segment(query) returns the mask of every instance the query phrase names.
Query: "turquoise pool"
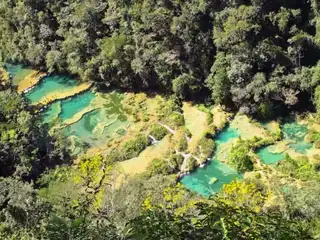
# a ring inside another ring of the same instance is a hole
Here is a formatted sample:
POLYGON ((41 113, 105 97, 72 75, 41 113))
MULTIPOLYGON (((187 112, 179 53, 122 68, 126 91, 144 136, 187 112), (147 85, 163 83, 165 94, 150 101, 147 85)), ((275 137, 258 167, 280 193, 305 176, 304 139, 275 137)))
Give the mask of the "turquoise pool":
POLYGON ((73 88, 78 85, 78 81, 75 80, 67 76, 59 75, 52 75, 54 76, 50 76, 43 78, 37 86, 25 95, 31 102, 31 103, 35 103, 39 101, 45 97, 53 93, 53 92, 66 91, 73 88))
MULTIPOLYGON (((227 184, 234 180, 242 178, 242 176, 237 171, 226 164, 216 160, 214 155, 213 158, 204 168, 198 168, 193 172, 189 175, 185 176, 181 179, 181 183, 188 189, 195 192, 207 197, 220 191, 224 184, 227 184), (213 183, 211 178, 216 178, 217 180, 213 183)), ((215 137, 217 150, 224 144, 227 143, 231 140, 240 137, 239 131, 228 126, 215 137)))

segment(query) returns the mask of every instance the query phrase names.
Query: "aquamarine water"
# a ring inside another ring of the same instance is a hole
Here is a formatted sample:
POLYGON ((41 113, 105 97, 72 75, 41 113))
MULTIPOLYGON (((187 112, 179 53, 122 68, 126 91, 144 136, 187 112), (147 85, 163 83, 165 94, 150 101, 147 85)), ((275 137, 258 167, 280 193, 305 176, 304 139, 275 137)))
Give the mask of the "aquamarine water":
POLYGON ((201 195, 208 197, 220 191, 224 184, 227 184, 234 180, 242 178, 242 177, 237 171, 225 164, 221 162, 216 160, 212 160, 207 166, 203 168, 199 168, 191 174, 182 178, 181 182, 185 187, 191 191, 197 192, 201 195), (213 177, 218 180, 214 183, 210 184, 210 182, 213 177))
POLYGON ((83 115, 82 119, 74 124, 70 125, 64 129, 64 134, 65 132, 66 136, 74 135, 84 141, 82 142, 86 142, 91 145, 92 145, 97 138, 93 135, 93 131, 94 127, 100 122, 98 122, 99 110, 94 110, 83 115))
MULTIPOLYGON (((215 155, 205 168, 198 168, 193 172, 189 175, 185 176, 181 179, 181 183, 188 189, 195 192, 207 197, 220 191, 224 184, 227 184, 234 180, 242 178, 242 175, 238 174, 236 170, 225 164, 215 159, 215 155), (213 177, 217 179, 215 183, 210 182, 213 177)), ((224 144, 227 143, 231 140, 239 137, 240 135, 238 131, 229 126, 223 130, 215 137, 217 150, 224 144)))
POLYGON ((25 95, 31 102, 31 103, 35 103, 55 92, 64 91, 66 91, 75 87, 78 83, 79 82, 67 76, 61 75, 52 75, 54 76, 49 76, 42 79, 38 85, 32 90, 25 95))
POLYGON ((274 146, 266 146, 261 148, 256 152, 257 154, 264 163, 269 165, 270 164, 274 164, 278 162, 279 161, 283 160, 285 158, 285 154, 283 153, 272 153, 271 149, 270 148, 274 146))
POLYGON ((218 134, 215 138, 216 144, 218 146, 220 144, 226 143, 232 139, 240 137, 240 134, 238 130, 230 127, 231 126, 228 126, 219 133, 218 134))
POLYGON ((45 123, 49 123, 53 121, 58 118, 61 110, 61 101, 57 101, 52 104, 41 114, 42 118, 42 122, 45 123))
POLYGON ((60 111, 59 117, 63 120, 69 119, 71 118, 77 113, 89 106, 91 102, 95 97, 95 94, 91 91, 86 91, 75 96, 62 101, 61 104, 61 113, 60 111))
POLYGON ((282 131, 284 135, 285 139, 292 141, 294 143, 290 143, 289 146, 299 153, 303 154, 307 153, 305 152, 312 147, 312 143, 309 143, 305 141, 305 137, 308 133, 308 129, 306 125, 299 124, 296 122, 289 122, 282 125, 282 131))
MULTIPOLYGON (((73 136, 77 137, 78 141, 85 145, 89 147, 99 147, 105 144, 114 134, 121 135, 125 133, 125 130, 129 123, 125 115, 121 102, 123 98, 123 95, 116 92, 114 92, 104 95, 106 103, 105 103, 103 108, 94 110, 83 115, 83 117, 77 122, 72 124, 64 129, 64 134, 67 136, 73 136)), ((86 98, 90 99, 93 97, 88 94, 86 98)))
POLYGON ((20 81, 21 81, 27 76, 33 72, 33 70, 21 64, 12 64, 6 63, 5 66, 6 70, 12 75, 13 79, 13 85, 18 85, 20 81))

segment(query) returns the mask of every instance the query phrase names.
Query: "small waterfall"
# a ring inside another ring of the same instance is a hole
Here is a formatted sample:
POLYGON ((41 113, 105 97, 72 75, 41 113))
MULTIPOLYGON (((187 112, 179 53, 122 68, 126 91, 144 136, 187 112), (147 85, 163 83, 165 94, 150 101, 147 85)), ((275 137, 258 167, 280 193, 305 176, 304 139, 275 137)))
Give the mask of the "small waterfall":
POLYGON ((155 144, 159 142, 159 141, 156 140, 152 135, 148 135, 148 137, 152 140, 152 144, 155 144))
POLYGON ((184 134, 187 141, 188 142, 190 142, 191 138, 186 135, 188 134, 184 134))

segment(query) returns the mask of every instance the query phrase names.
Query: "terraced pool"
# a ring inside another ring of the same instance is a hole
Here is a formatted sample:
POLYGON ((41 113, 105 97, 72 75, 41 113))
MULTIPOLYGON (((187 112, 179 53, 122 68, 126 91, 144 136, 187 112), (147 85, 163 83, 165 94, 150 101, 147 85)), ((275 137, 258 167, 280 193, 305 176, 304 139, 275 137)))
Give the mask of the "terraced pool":
POLYGON ((26 94, 26 97, 30 100, 32 104, 36 103, 40 101, 46 97, 55 93, 56 92, 64 92, 70 90, 78 85, 78 82, 71 78, 67 76, 59 75, 54 75, 52 76, 46 77, 41 80, 41 81, 36 87, 26 94))
POLYGON ((286 139, 292 142, 288 145, 292 148, 297 152, 303 154, 305 154, 309 148, 310 149, 312 147, 312 143, 309 143, 305 141, 305 137, 308 133, 308 129, 306 125, 299 124, 296 122, 289 122, 282 125, 282 131, 284 135, 285 139, 286 139))
MULTIPOLYGON (((189 175, 185 176, 181 179, 181 183, 188 189, 195 192, 207 197, 217 192, 221 189, 223 185, 229 183, 234 180, 242 178, 242 177, 237 171, 226 164, 216 160, 216 155, 214 155, 211 161, 203 168, 199 168, 197 169, 189 175)), ((216 152, 225 144, 231 140, 239 137, 240 135, 238 131, 230 127, 227 127, 218 134, 215 139, 216 143, 216 152)))
MULTIPOLYGON (((55 99, 55 93, 67 92, 79 86, 79 82, 69 76, 57 75, 54 75, 44 78, 29 92, 24 95, 29 99, 32 104, 36 103, 49 96, 52 98, 46 109, 41 113, 44 123, 50 123, 58 119, 62 127, 61 131, 68 137, 71 143, 70 150, 75 154, 84 153, 86 148, 95 147, 103 147, 109 139, 115 135, 121 136, 126 133, 126 127, 130 124, 124 112, 121 102, 123 98, 123 94, 116 92, 112 92, 104 94, 96 94, 90 89, 74 95, 68 96, 64 100, 55 99), (63 124, 68 120, 68 124, 63 124), (73 120, 76 115, 79 116, 73 120)), ((7 69, 13 76, 13 81, 17 84, 29 74, 33 71, 21 65, 8 65, 7 69)))
POLYGON ((6 70, 13 76, 13 85, 18 85, 23 79, 34 71, 30 68, 28 68, 25 66, 21 64, 8 64, 9 63, 5 64, 5 66, 6 70))

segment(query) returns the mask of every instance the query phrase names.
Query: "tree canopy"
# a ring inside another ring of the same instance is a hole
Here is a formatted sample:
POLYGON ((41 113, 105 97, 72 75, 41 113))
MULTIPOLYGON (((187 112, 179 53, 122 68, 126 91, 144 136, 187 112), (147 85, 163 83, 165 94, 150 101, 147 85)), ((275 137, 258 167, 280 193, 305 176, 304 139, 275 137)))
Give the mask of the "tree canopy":
POLYGON ((120 0, 93 0, 45 1, 19 1, 3 0, 0 5, 0 29, 1 37, 0 52, 2 60, 23 62, 49 71, 66 72, 78 75, 85 81, 92 81, 101 86, 115 86, 133 90, 152 89, 175 93, 179 98, 186 99, 206 98, 217 103, 239 108, 248 113, 259 113, 267 103, 270 108, 278 106, 290 108, 299 107, 299 100, 305 97, 310 104, 315 88, 320 82, 318 61, 320 56, 319 5, 316 0, 288 1, 203 1, 147 0, 135 2, 120 0))

